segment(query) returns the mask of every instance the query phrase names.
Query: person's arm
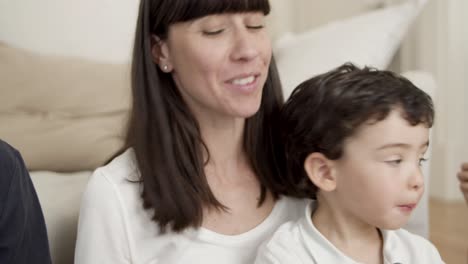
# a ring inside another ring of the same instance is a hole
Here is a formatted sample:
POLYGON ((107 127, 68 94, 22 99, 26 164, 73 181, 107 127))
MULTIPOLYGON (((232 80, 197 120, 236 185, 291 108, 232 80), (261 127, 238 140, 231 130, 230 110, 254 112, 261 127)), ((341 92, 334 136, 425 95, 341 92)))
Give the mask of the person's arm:
POLYGON ((51 260, 45 222, 39 201, 28 171, 21 156, 17 150, 0 140, 0 263, 19 264, 35 263, 40 264, 50 264, 51 260))
POLYGON ((74 264, 117 264, 132 263, 129 244, 123 216, 123 210, 121 202, 124 197, 120 197, 114 184, 107 179, 98 168, 93 174, 88 183, 82 199, 78 225, 74 264))
POLYGON ((467 203, 468 203, 468 162, 466 162, 462 164, 460 170, 457 175, 460 182, 460 189, 462 192, 467 203))

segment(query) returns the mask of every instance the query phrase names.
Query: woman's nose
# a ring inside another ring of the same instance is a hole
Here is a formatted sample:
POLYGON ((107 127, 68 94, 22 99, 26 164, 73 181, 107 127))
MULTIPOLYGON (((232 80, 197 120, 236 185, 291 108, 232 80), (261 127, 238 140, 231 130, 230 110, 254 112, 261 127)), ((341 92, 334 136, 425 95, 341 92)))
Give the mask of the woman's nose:
POLYGON ((261 44, 259 39, 255 36, 256 32, 250 32, 246 27, 242 29, 238 29, 234 35, 233 42, 233 47, 231 56, 233 60, 238 61, 250 61, 256 58, 260 54, 259 47, 261 44))

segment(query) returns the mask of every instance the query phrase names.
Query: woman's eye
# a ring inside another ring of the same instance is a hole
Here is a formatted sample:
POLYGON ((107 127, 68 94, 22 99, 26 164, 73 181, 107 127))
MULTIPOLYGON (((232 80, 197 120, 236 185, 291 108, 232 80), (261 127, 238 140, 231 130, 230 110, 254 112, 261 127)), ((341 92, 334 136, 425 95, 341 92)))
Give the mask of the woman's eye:
POLYGON ((262 25, 253 25, 255 26, 251 25, 253 26, 247 26, 248 29, 254 29, 254 30, 258 29, 262 29, 266 26, 262 25))
POLYGON ((223 29, 219 29, 221 30, 205 30, 202 32, 203 34, 208 36, 212 36, 220 34, 225 30, 223 29))

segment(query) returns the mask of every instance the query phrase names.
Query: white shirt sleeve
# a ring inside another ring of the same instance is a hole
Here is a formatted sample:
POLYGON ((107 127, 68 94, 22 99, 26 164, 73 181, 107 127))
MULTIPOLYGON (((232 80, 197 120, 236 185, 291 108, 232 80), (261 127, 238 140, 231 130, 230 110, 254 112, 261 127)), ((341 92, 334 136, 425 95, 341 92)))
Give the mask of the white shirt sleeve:
POLYGON ((115 185, 102 174, 100 168, 93 173, 88 183, 83 195, 78 224, 77 238, 74 263, 79 264, 118 264, 131 263, 131 256, 123 213, 122 205, 115 185))

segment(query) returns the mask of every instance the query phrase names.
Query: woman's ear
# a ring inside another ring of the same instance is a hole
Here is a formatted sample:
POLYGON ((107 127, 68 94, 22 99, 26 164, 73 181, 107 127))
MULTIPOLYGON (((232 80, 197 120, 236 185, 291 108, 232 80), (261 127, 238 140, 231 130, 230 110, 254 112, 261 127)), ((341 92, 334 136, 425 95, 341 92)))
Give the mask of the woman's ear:
POLYGON ((172 64, 170 63, 169 52, 167 45, 167 43, 155 35, 152 35, 151 40, 151 52, 154 63, 158 64, 160 68, 163 72, 171 72, 173 68, 172 69, 172 64))
POLYGON ((309 154, 305 160, 304 165, 305 170, 309 178, 320 190, 328 192, 335 190, 336 186, 336 178, 333 172, 333 162, 321 153, 315 152, 310 154, 309 154))

